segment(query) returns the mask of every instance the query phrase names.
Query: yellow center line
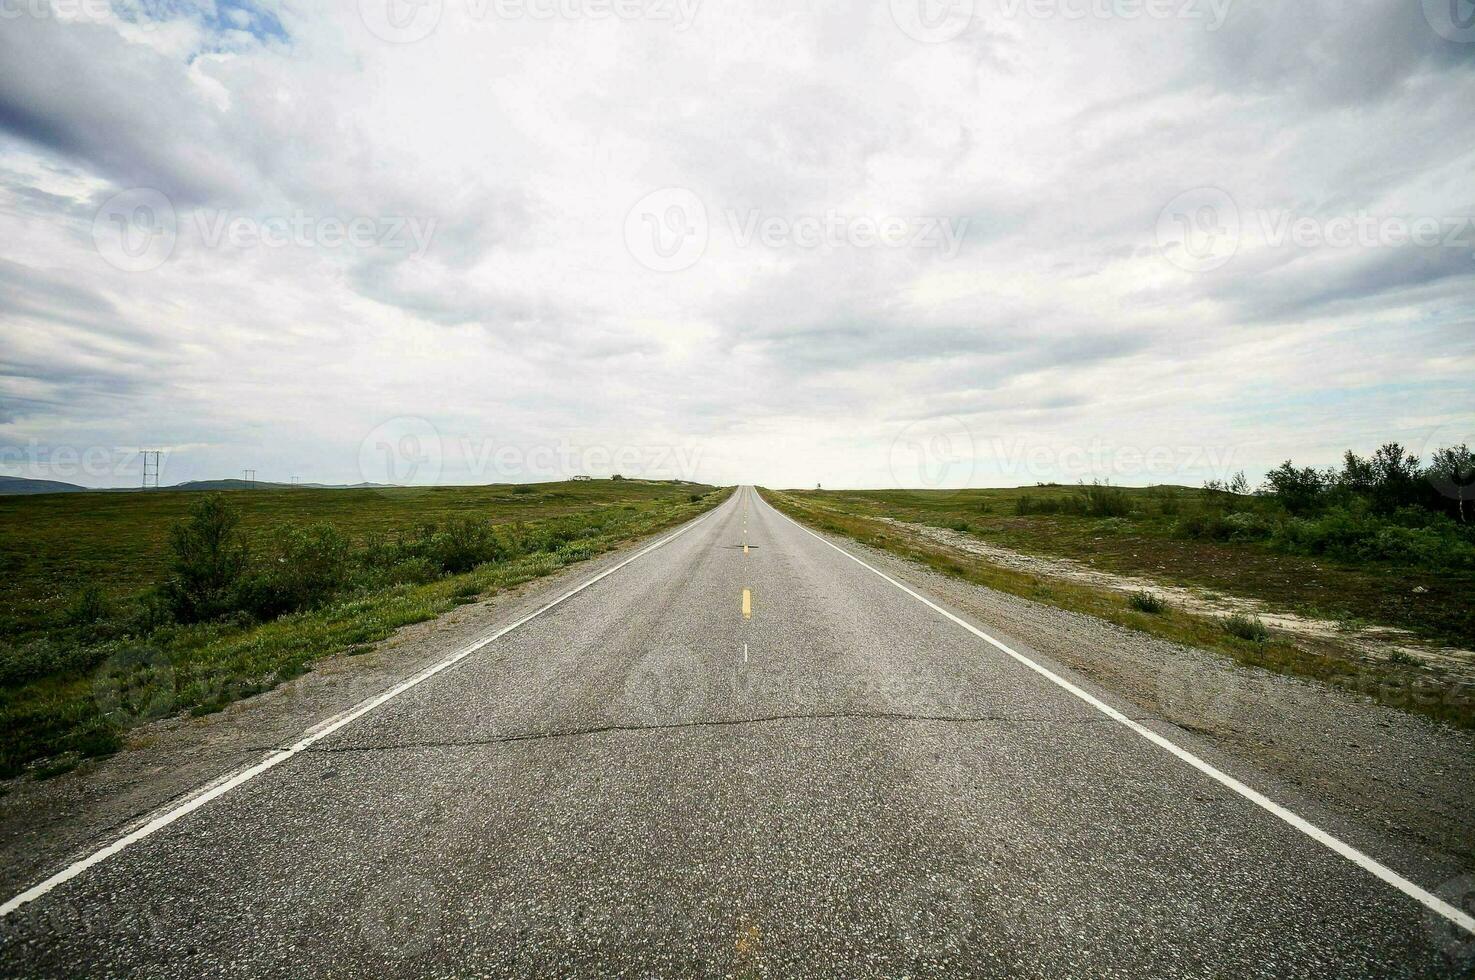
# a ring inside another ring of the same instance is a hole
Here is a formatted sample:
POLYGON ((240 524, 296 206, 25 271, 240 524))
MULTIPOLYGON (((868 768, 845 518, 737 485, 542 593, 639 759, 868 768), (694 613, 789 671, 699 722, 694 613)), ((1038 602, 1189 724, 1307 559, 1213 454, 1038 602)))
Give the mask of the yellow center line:
POLYGON ((744 619, 751 619, 752 615, 751 594, 751 590, 744 588, 742 595, 742 612, 744 619))

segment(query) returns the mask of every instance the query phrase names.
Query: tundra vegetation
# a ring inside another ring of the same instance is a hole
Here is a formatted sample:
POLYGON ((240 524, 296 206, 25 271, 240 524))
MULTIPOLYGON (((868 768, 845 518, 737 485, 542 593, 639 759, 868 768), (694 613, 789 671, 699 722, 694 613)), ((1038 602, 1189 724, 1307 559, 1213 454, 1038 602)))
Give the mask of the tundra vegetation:
POLYGON ((1101 570, 1213 594, 1257 600, 1272 609, 1345 624, 1349 632, 1374 624, 1406 631, 1413 643, 1475 648, 1475 457, 1466 445, 1439 449, 1426 461, 1391 442, 1365 457, 1348 451, 1339 466, 1319 468, 1284 462, 1256 488, 1242 473, 1195 488, 1177 486, 1123 487, 1099 481, 1002 489, 861 491, 790 491, 769 497, 794 516, 991 587, 1095 615, 1168 638, 1229 652, 1241 662, 1342 683, 1386 702, 1466 725, 1475 720, 1472 693, 1465 681, 1446 676, 1431 658, 1390 655, 1382 664, 1361 663, 1318 645, 1280 636, 1254 616, 1199 617, 1163 602, 1160 596, 1113 593, 1013 569, 903 533, 886 518, 961 532, 984 543, 1047 558, 1067 558, 1101 570))
POLYGON ((727 495, 702 484, 625 479, 532 485, 376 490, 281 489, 208 494, 183 492, 81 493, 0 498, 0 569, 6 582, 0 633, 0 776, 53 774, 120 747, 129 727, 182 711, 203 714, 302 674, 324 655, 361 651, 405 624, 426 620, 490 591, 527 581, 699 514, 727 495))

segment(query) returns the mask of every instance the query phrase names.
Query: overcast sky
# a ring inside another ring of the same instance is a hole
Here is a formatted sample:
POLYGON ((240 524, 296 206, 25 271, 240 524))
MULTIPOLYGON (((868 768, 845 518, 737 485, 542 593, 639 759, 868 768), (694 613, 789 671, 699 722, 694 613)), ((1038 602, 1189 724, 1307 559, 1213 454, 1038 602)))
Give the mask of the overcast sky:
POLYGON ((0 472, 100 486, 138 483, 140 446, 166 449, 164 483, 256 473, 261 480, 471 483, 620 473, 780 486, 1002 485, 1101 477, 1123 483, 1198 482, 1245 468, 1253 480, 1284 458, 1321 464, 1394 438, 1412 446, 1475 440, 1475 38, 1445 0, 1005 0, 838 3, 770 0, 0 0, 0 472))

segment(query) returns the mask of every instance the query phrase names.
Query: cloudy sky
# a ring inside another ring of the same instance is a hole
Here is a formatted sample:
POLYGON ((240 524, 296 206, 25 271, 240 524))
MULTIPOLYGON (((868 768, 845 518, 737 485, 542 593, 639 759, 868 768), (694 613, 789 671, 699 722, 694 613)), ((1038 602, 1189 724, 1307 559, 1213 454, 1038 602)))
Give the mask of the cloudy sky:
POLYGON ((1415 448, 1475 437, 1475 31, 1458 0, 886 0, 320 0, 0 0, 0 472, 102 486, 138 483, 140 446, 166 449, 164 483, 256 472, 260 480, 470 483, 614 472, 779 486, 1010 485, 1048 479, 1194 483, 1243 468, 1254 479, 1285 457, 1316 464, 1396 438, 1415 448))

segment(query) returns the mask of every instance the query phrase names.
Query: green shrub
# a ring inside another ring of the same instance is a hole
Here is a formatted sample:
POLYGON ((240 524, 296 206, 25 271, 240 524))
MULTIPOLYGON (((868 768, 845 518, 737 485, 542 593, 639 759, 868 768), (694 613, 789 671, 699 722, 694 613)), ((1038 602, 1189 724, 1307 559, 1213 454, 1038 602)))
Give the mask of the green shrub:
POLYGON ((528 495, 536 493, 536 489, 533 485, 527 484, 519 484, 512 487, 511 493, 518 495, 528 495))
POLYGON ((1175 524, 1174 533, 1179 537, 1200 540, 1229 541, 1233 532, 1233 527, 1222 512, 1212 511, 1193 513, 1182 518, 1175 524))
POLYGON ((1230 635, 1243 640, 1259 643, 1266 642, 1269 638, 1269 630, 1259 618, 1236 613, 1220 619, 1221 628, 1230 635))
POLYGON ((316 607, 326 603, 345 587, 352 571, 350 545, 346 538, 330 524, 318 523, 300 527, 290 526, 277 529, 272 553, 264 565, 254 570, 243 579, 238 607, 261 619, 270 619, 288 613, 316 607))
POLYGON ((1274 524, 1267 518, 1252 511, 1241 511, 1224 516, 1218 526, 1227 536, 1227 540, 1236 541, 1252 541, 1263 540, 1270 537, 1274 530, 1274 524))
POLYGON ((175 619, 181 622, 197 622, 215 618, 234 610, 240 580, 247 566, 247 549, 239 531, 239 515, 221 496, 211 494, 196 504, 188 521, 177 525, 172 529, 170 543, 173 556, 163 594, 175 619))
POLYGON ((471 570, 479 565, 505 557, 505 551, 490 521, 476 518, 462 518, 451 522, 443 530, 432 532, 426 541, 425 558, 445 573, 460 574, 471 570))
POLYGON ((952 530, 958 532, 966 533, 972 530, 971 526, 968 521, 960 520, 952 520, 947 523, 947 527, 952 530))
POLYGON ((1086 512, 1084 500, 1077 496, 1036 498, 1027 494, 1015 499, 1015 512, 1017 516, 1069 514, 1082 515, 1086 512))
POLYGON ((1088 517, 1127 517, 1131 511, 1131 500, 1122 489, 1111 486, 1109 482, 1095 480, 1091 484, 1079 483, 1078 491, 1083 499, 1082 510, 1088 517))
POLYGON ((1315 512, 1323 505, 1329 488, 1335 480, 1335 474, 1330 471, 1320 471, 1311 467, 1297 468, 1288 460, 1267 474, 1265 489, 1274 495, 1288 512, 1294 515, 1303 515, 1315 512))
POLYGON ((95 624, 107 618, 110 613, 110 606, 101 588, 95 583, 88 583, 74 595, 64 614, 65 624, 71 626, 86 626, 95 624))
POLYGON ((1135 610, 1155 615, 1164 613, 1167 608, 1167 602, 1160 597, 1150 592, 1144 590, 1131 593, 1128 598, 1128 606, 1135 610))

